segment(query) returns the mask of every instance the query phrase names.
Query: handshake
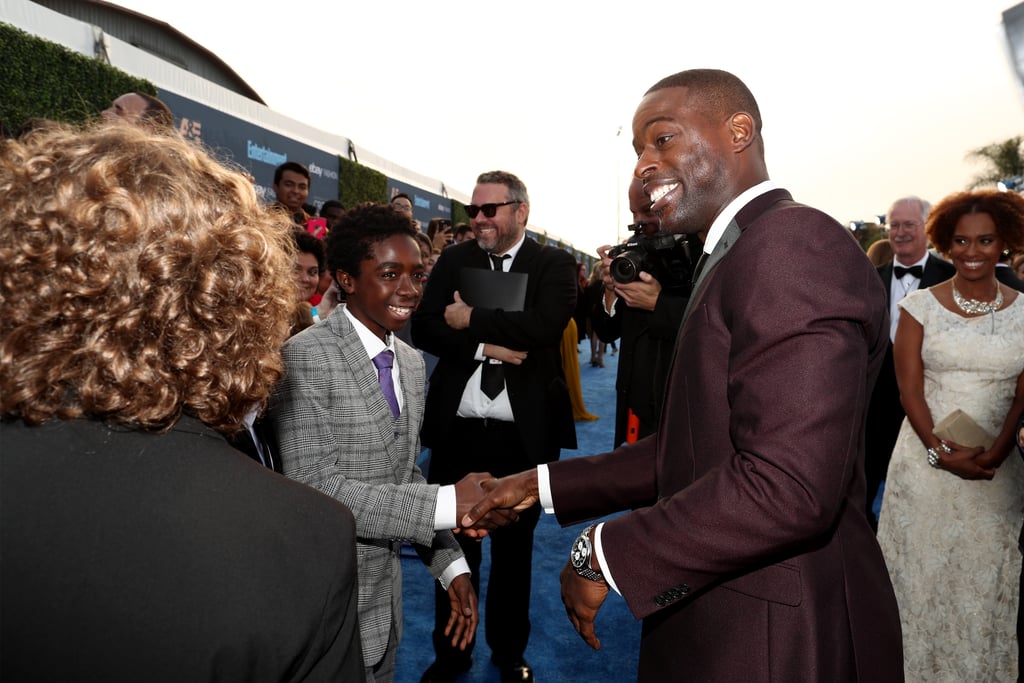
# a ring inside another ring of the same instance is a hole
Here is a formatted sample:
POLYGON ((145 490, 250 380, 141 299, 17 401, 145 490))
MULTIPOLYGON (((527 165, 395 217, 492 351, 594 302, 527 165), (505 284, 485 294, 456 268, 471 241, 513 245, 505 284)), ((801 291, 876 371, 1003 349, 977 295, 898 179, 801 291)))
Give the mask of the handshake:
POLYGON ((488 473, 470 473, 455 484, 456 500, 456 516, 458 527, 454 531, 471 538, 482 539, 492 530, 509 524, 518 520, 518 513, 531 507, 539 501, 537 469, 530 469, 520 473, 501 478, 495 478, 488 473))
MULTIPOLYGON (((455 484, 458 527, 454 532, 480 540, 492 530, 516 521, 520 512, 539 502, 538 474, 535 468, 498 479, 487 473, 471 473, 455 484)), ((562 601, 571 624, 587 644, 595 650, 600 649, 601 643, 595 632, 595 618, 609 592, 609 586, 589 550, 594 539, 588 536, 585 556, 591 575, 582 574, 571 562, 567 563, 560 575, 562 601)), ((573 552, 574 557, 582 556, 577 546, 583 541, 577 540, 573 552)), ((582 535, 589 534, 590 527, 582 535)))

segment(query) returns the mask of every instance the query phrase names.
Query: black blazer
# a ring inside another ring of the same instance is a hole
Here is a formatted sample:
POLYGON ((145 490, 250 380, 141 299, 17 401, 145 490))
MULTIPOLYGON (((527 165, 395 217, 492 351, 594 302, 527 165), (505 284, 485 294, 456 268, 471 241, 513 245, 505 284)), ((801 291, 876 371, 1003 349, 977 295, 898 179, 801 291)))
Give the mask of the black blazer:
MULTIPOLYGON (((877 492, 879 484, 885 479, 889 461, 905 414, 900 399, 893 358, 893 346, 890 340, 871 398, 867 420, 865 462, 868 511, 877 492)), ((957 272, 952 264, 934 255, 929 254, 918 289, 926 289, 951 278, 957 272)), ((891 297, 891 286, 894 263, 890 263, 876 268, 886 290, 886 306, 889 311, 891 297)))
POLYGON ((1024 292, 1024 280, 1022 280, 1016 276, 1011 267, 1007 266, 997 266, 995 270, 995 275, 1000 282, 1018 291, 1024 292))
POLYGON ((632 410, 639 420, 639 438, 656 432, 660 417, 668 371, 674 351, 676 337, 688 300, 688 292, 677 292, 663 289, 657 300, 654 312, 631 308, 621 299, 616 300, 614 306, 615 315, 611 316, 604 309, 603 302, 598 305, 594 317, 594 328, 603 343, 620 339, 619 357, 616 381, 616 416, 613 448, 626 442, 628 411, 632 410))
POLYGON ((527 236, 510 267, 511 272, 527 273, 528 280, 524 310, 519 312, 474 308, 469 329, 459 330, 451 329, 444 320, 445 307, 453 302, 463 267, 490 269, 488 255, 472 240, 444 248, 430 275, 422 301, 412 319, 412 337, 417 347, 438 357, 439 361, 430 378, 421 442, 427 447, 439 444, 451 428, 466 383, 480 363, 475 357, 479 343, 492 343, 529 353, 520 366, 505 364, 504 374, 514 417, 527 451, 526 456, 534 464, 558 459, 560 448, 576 448, 575 424, 561 362, 560 345, 562 334, 575 309, 577 292, 575 259, 566 251, 541 245, 527 236))
POLYGON ((326 496, 253 463, 199 421, 185 416, 168 433, 155 435, 87 420, 51 421, 35 428, 19 422, 1 422, 0 492, 1 679, 12 681, 362 681, 365 675, 358 633, 354 521, 348 509, 326 496))
POLYGON ((274 447, 277 441, 270 423, 264 414, 255 420, 253 428, 270 462, 263 462, 256 443, 247 428, 243 427, 241 431, 224 436, 227 442, 235 448, 245 454, 251 459, 280 474, 283 473, 283 466, 280 458, 274 447))
MULTIPOLYGON (((875 417, 889 425, 888 430, 891 434, 891 441, 887 438, 889 454, 895 443, 900 425, 905 414, 899 399, 899 391, 896 381, 892 350, 892 344, 890 340, 880 374, 873 393, 868 421, 869 430, 876 424, 875 417)), ((918 289, 925 289, 952 278, 956 271, 952 264, 934 255, 929 255, 918 289)), ((886 303, 888 308, 891 298, 891 284, 894 264, 892 262, 877 268, 886 291, 886 303)))

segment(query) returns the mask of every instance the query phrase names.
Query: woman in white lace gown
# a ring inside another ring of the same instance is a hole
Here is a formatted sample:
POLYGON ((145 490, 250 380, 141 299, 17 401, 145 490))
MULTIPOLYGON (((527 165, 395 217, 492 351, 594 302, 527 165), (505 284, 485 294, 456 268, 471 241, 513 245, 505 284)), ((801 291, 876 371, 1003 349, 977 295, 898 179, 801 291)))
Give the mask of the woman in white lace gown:
POLYGON ((954 194, 935 207, 928 219, 928 237, 958 268, 953 279, 904 298, 894 349, 901 399, 907 413, 889 466, 878 534, 900 607, 907 681, 1008 682, 1017 680, 1018 653, 1016 629, 1021 563, 1018 539, 1024 517, 1024 463, 1015 453, 1016 422, 1024 405, 1024 298, 995 279, 995 267, 1000 251, 1024 242, 1024 199, 1015 194, 983 191, 954 194), (932 432, 934 424, 956 409, 964 411, 996 439, 990 448, 940 441, 932 432))

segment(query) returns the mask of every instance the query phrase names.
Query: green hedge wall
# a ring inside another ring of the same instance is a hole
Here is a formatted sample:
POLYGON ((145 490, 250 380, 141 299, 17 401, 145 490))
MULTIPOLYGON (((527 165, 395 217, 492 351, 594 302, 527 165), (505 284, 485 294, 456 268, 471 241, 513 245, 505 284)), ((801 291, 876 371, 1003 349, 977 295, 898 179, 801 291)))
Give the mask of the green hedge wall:
MULTIPOLYGON (((84 123, 108 107, 113 99, 126 92, 142 92, 156 96, 158 91, 149 81, 131 76, 116 68, 52 42, 31 35, 0 21, 0 120, 10 131, 16 131, 31 118, 43 118, 72 123, 84 123)), ((365 201, 387 202, 387 176, 341 156, 339 179, 339 200, 349 207, 365 201)), ((453 200, 453 218, 455 222, 469 222, 462 204, 453 200)))
POLYGON ((0 119, 10 130, 15 131, 31 118, 43 118, 81 124, 110 106, 111 101, 121 94, 133 91, 156 95, 156 88, 148 81, 133 77, 111 66, 51 42, 35 37, 8 24, 0 23, 0 119))
POLYGON ((465 210, 465 205, 455 199, 451 199, 452 217, 453 224, 466 223, 470 223, 469 217, 465 210))
POLYGON ((381 173, 352 161, 344 157, 339 157, 340 162, 339 175, 339 199, 345 206, 350 208, 362 202, 387 202, 387 177, 381 173))

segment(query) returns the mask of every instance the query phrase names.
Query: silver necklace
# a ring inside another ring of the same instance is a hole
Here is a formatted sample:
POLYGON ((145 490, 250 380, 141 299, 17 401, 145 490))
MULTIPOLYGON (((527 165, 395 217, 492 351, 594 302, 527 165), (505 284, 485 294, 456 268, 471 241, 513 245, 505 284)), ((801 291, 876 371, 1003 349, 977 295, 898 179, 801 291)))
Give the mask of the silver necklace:
POLYGON ((953 282, 952 287, 953 297, 954 301, 960 310, 969 315, 980 315, 988 313, 993 313, 1001 307, 1003 303, 1003 297, 1001 289, 997 283, 997 290, 995 299, 991 301, 982 301, 975 299, 965 299, 953 282))

